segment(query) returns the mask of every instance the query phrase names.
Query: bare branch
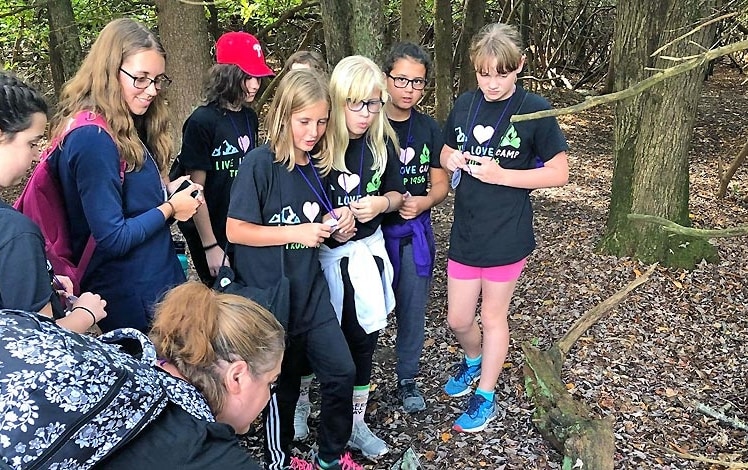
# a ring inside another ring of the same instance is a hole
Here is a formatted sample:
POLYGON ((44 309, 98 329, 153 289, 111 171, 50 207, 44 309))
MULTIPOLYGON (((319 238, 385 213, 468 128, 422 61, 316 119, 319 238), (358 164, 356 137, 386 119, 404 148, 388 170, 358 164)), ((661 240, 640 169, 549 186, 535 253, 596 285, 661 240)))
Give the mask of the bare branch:
POLYGON ((732 17, 736 16, 742 12, 734 12, 714 18, 699 25, 688 32, 676 38, 662 46, 653 52, 649 57, 654 57, 671 45, 693 34, 707 26, 716 22, 732 17))
POLYGON ((662 451, 676 456, 682 458, 696 461, 706 463, 723 466, 728 468, 739 469, 748 469, 748 463, 722 461, 708 458, 687 453, 680 452, 660 446, 654 443, 650 443, 651 446, 662 451))
POLYGON ((742 236, 748 235, 748 225, 743 225, 725 229, 698 229, 690 227, 685 227, 669 220, 664 218, 651 215, 635 214, 628 214, 627 217, 629 220, 656 224, 662 226, 664 230, 686 236, 697 238, 703 238, 707 239, 716 238, 724 238, 742 236))
POLYGON ((600 96, 589 97, 583 102, 567 107, 524 114, 516 114, 511 117, 510 122, 517 122, 575 113, 603 104, 610 103, 635 96, 658 83, 690 70, 704 63, 719 57, 743 50, 748 49, 748 39, 725 46, 716 48, 689 60, 665 70, 635 84, 624 90, 600 96))

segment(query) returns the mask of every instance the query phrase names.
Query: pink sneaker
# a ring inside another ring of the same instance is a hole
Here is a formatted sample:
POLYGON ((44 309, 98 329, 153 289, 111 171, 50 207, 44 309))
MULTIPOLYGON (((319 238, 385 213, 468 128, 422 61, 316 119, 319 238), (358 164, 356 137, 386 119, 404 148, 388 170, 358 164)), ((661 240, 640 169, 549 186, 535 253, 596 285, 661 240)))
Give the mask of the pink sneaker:
POLYGON ((340 469, 343 470, 363 470, 363 467, 354 461, 350 453, 346 452, 339 461, 340 469))
POLYGON ((292 457, 290 464, 290 470, 315 470, 315 466, 311 463, 307 461, 297 457, 292 457))

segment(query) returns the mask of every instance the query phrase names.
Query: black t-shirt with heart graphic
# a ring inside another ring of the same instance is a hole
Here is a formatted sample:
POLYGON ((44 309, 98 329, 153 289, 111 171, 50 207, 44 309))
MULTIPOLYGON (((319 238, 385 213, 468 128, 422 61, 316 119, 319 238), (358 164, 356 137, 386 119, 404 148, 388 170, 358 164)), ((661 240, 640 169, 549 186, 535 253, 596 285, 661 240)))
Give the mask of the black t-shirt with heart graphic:
MULTIPOLYGON (((514 94, 504 101, 487 102, 480 90, 470 91, 458 97, 444 127, 444 140, 446 145, 475 155, 491 157, 506 169, 530 170, 536 168, 538 160, 546 162, 569 147, 554 117, 512 123, 508 120, 512 114, 524 114, 551 108, 550 104, 542 97, 526 91, 518 86, 514 94)), ((455 191, 454 220, 450 236, 449 258, 463 264, 479 267, 490 267, 514 263, 528 256, 535 247, 532 208, 529 196, 529 190, 484 183, 463 171, 460 182, 455 191)))
MULTIPOLYGON (((375 172, 372 168, 374 160, 370 149, 366 143, 366 135, 360 138, 350 140, 345 155, 345 167, 352 173, 347 173, 336 170, 331 171, 327 177, 328 181, 329 194, 333 207, 343 207, 367 195, 380 196, 392 191, 404 193, 405 189, 400 175, 399 160, 393 145, 388 142, 388 156, 386 166, 383 171, 375 172)), ((373 234, 381 225, 383 218, 383 214, 379 214, 367 223, 356 222, 357 233, 351 240, 360 240, 373 234)), ((326 243, 331 249, 341 245, 331 238, 326 243)))
MULTIPOLYGON (((301 224, 313 222, 321 224, 323 216, 328 212, 325 208, 326 203, 320 200, 325 182, 310 164, 296 165, 293 171, 289 172, 286 165, 274 162, 274 154, 266 144, 249 152, 241 165, 232 187, 228 217, 255 224, 268 226, 301 224)), ((290 314, 288 335, 297 335, 330 321, 337 321, 330 299, 328 286, 320 265, 317 247, 308 247, 300 243, 285 244, 284 259, 284 273, 290 284, 290 314)), ((234 245, 234 267, 238 277, 248 285, 260 288, 267 288, 275 285, 280 278, 281 246, 257 246, 234 245)))
MULTIPOLYGON (((442 131, 434 119, 413 109, 410 118, 404 121, 389 121, 398 136, 400 146, 399 153, 399 171, 406 190, 413 196, 425 196, 427 192, 429 179, 429 169, 434 168, 441 168, 440 161, 440 153, 443 146, 443 138, 442 131)), ((397 211, 386 215, 384 223, 388 225, 405 223, 397 211)))
POLYGON ((220 107, 214 103, 197 107, 183 124, 183 141, 178 159, 185 170, 206 170, 206 180, 204 186, 205 201, 209 211, 212 228, 217 241, 222 246, 226 243, 225 224, 229 203, 230 189, 244 156, 251 150, 256 147, 259 124, 257 114, 251 108, 245 107, 238 111, 232 111, 220 107))

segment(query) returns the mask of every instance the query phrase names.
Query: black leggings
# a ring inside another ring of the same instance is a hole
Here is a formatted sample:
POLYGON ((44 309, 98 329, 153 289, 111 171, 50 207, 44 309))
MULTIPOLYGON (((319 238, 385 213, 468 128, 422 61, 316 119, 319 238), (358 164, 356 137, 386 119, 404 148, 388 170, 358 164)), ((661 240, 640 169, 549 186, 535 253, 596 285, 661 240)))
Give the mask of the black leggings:
MULTIPOLYGON (((348 272, 349 258, 345 257, 340 261, 344 293, 342 311, 341 326, 353 359, 356 369, 355 386, 361 386, 370 384, 371 377, 373 356, 379 335, 379 331, 367 334, 359 324, 356 311, 354 290, 348 272)), ((380 276, 384 269, 384 264, 382 258, 374 257, 380 276)))

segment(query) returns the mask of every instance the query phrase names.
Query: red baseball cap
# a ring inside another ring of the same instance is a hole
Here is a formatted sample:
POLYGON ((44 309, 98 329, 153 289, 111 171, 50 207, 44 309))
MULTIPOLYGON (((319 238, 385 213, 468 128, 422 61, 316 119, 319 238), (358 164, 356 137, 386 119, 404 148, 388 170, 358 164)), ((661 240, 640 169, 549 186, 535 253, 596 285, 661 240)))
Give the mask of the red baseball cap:
POLYGON ((218 64, 231 64, 236 65, 247 74, 253 77, 259 77, 274 76, 274 72, 266 65, 262 48, 258 40, 253 35, 240 31, 238 32, 229 32, 222 35, 218 40, 216 44, 216 59, 218 64))

